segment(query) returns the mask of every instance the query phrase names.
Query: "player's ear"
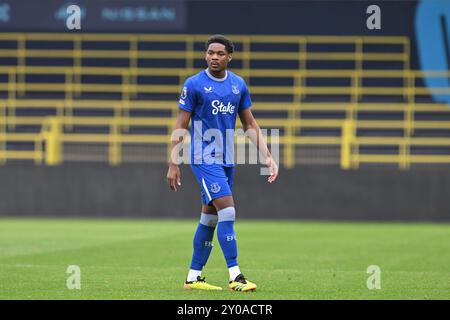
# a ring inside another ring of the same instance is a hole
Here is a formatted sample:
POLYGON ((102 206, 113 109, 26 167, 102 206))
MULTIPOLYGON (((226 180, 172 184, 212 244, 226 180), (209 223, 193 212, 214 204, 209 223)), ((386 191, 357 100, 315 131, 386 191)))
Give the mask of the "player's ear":
POLYGON ((230 53, 228 56, 228 62, 231 62, 232 58, 232 56, 230 53))

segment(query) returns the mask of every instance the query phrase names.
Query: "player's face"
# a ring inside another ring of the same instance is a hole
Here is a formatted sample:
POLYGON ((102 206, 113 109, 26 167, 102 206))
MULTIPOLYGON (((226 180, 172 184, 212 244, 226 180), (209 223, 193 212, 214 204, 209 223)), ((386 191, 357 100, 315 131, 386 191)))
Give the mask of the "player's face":
POLYGON ((216 72, 220 72, 226 69, 227 65, 231 60, 231 54, 228 53, 224 45, 219 43, 211 43, 208 48, 206 54, 206 59, 209 70, 216 72))

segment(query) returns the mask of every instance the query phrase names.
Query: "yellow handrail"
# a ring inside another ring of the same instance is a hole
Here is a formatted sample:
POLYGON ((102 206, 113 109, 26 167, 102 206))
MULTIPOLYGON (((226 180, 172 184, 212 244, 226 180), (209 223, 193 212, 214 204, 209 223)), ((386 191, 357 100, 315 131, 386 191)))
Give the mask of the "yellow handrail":
POLYGON ((45 120, 43 123, 41 134, 46 147, 45 157, 45 161, 47 165, 52 166, 59 165, 62 161, 62 143, 61 134, 62 136, 61 128, 61 124, 56 117, 45 118, 45 120))
POLYGON ((344 120, 342 127, 341 146, 341 164, 340 164, 342 169, 347 170, 352 167, 352 148, 354 141, 355 137, 354 130, 354 125, 353 120, 344 120))

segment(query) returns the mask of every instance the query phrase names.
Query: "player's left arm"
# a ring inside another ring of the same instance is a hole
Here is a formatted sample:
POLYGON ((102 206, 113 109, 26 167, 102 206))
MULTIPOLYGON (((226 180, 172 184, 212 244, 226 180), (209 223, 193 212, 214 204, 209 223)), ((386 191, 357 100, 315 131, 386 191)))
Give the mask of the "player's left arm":
POLYGON ((238 113, 244 130, 248 135, 253 144, 255 144, 260 153, 264 156, 265 164, 269 169, 270 175, 267 182, 272 183, 277 179, 279 173, 279 169, 277 164, 273 158, 267 146, 266 142, 259 126, 252 113, 250 108, 246 108, 238 113))

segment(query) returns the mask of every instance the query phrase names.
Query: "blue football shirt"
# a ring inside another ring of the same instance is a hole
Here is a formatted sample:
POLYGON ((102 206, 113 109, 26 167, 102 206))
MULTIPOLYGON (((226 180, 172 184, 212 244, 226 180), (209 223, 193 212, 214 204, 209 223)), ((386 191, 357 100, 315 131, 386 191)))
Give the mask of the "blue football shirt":
POLYGON ((178 107, 191 113, 191 164, 207 164, 216 163, 225 166, 234 166, 234 133, 237 115, 241 111, 251 106, 252 102, 245 82, 242 78, 227 70, 224 78, 220 79, 213 77, 206 69, 191 77, 186 80, 178 103, 178 107))

